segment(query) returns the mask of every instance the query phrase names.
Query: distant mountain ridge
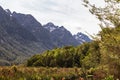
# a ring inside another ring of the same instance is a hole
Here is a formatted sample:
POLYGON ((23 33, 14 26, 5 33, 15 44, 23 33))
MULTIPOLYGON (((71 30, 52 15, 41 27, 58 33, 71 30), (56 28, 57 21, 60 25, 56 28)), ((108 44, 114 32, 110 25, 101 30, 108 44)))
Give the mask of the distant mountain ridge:
POLYGON ((81 44, 85 42, 91 42, 91 39, 86 35, 80 32, 79 32, 75 35, 72 36, 80 43, 78 44, 81 44))
POLYGON ((44 25, 43 26, 43 27, 51 32, 59 28, 60 27, 56 26, 51 22, 48 23, 44 25))
MULTIPOLYGON (((43 25, 36 20, 32 15, 28 14, 17 13, 15 12, 11 13, 11 12, 9 9, 5 10, 1 7, 0 8, 0 65, 9 65, 12 63, 21 63, 30 56, 37 53, 40 53, 46 50, 52 49, 56 47, 68 46, 71 45, 76 46, 80 44, 82 44, 82 41, 81 43, 77 37, 77 39, 66 29, 62 26, 61 27, 57 26, 56 26, 52 23, 51 22, 46 24, 47 25, 43 25)), ((84 37, 81 39, 87 42, 87 40, 84 40, 84 37)))
POLYGON ((51 40, 54 41, 54 45, 62 47, 62 46, 66 46, 71 45, 75 46, 79 45, 79 44, 75 38, 74 40, 74 38, 70 32, 71 31, 69 31, 62 26, 61 27, 57 26, 56 26, 52 23, 50 22, 45 25, 43 25, 44 28, 48 30, 49 30, 51 36, 51 40))

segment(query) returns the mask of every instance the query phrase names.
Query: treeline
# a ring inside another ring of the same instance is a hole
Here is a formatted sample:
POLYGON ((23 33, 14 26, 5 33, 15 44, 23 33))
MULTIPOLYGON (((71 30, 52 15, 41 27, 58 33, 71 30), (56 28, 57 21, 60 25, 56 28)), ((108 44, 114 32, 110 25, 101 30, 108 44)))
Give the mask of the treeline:
MULTIPOLYGON (((116 79, 120 79, 120 45, 120 27, 111 28, 107 27, 108 28, 102 28, 102 30, 99 34, 100 38, 98 38, 94 40, 91 42, 82 44, 82 45, 75 47, 71 46, 67 46, 62 48, 58 48, 51 50, 49 50, 41 54, 35 55, 28 60, 27 62, 27 66, 35 66, 52 67, 79 67, 87 71, 92 69, 91 73, 89 74, 95 74, 95 76, 98 75, 102 77, 101 79, 105 78, 107 75, 108 79, 111 78, 113 78, 110 80, 116 79), (104 76, 103 75, 104 73, 104 76)), ((86 72, 85 73, 86 75, 86 72)))
POLYGON ((50 51, 51 50, 45 51, 45 52, 41 54, 35 55, 28 60, 27 62, 27 66, 37 66, 52 67, 80 67, 85 66, 87 68, 94 67, 98 64, 100 63, 100 52, 99 45, 97 41, 94 41, 90 43, 86 43, 79 46, 78 47, 68 46, 61 48, 57 48, 50 51))
MULTIPOLYGON (((85 78, 89 76, 91 78, 95 78, 93 80, 113 80, 120 79, 120 44, 120 26, 113 28, 106 27, 108 28, 102 28, 102 30, 99 34, 99 36, 101 37, 97 38, 91 42, 82 44, 82 45, 75 47, 71 46, 67 46, 62 48, 58 48, 51 50, 45 51, 45 52, 41 54, 35 55, 28 60, 26 65, 32 67, 30 66, 36 67, 40 66, 45 67, 68 67, 75 67, 73 68, 79 67, 81 71, 80 77, 82 75, 83 78, 85 78), (91 76, 92 74, 92 77, 91 76)), ((47 74, 47 71, 46 72, 47 74)))

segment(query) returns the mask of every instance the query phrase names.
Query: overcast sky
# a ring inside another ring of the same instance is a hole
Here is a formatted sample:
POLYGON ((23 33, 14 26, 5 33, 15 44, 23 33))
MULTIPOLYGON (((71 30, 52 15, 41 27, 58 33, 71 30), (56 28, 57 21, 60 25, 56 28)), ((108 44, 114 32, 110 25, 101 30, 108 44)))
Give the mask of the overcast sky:
MULTIPOLYGON (((0 0, 0 5, 5 9, 9 9, 13 12, 14 11, 18 12, 18 13, 31 14, 42 24, 45 24, 49 22, 53 22, 56 25, 60 26, 64 26, 66 28, 74 34, 78 32, 82 32, 84 33, 86 32, 92 35, 95 34, 97 34, 100 29, 98 25, 99 22, 98 21, 95 17, 96 16, 91 15, 88 10, 88 9, 85 8, 82 4, 81 0, 0 0)), ((92 3, 97 3, 102 4, 101 0, 90 0, 94 2, 92 3)))

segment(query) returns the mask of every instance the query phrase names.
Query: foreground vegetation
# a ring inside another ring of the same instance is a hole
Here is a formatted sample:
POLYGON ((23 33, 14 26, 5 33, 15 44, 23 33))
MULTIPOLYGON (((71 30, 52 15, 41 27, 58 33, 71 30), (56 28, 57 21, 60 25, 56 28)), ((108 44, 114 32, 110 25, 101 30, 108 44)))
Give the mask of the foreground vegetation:
POLYGON ((103 69, 99 67, 100 68, 96 68, 96 70, 91 68, 90 70, 86 71, 84 69, 75 67, 73 68, 61 68, 53 67, 55 68, 47 67, 29 67, 13 66, 9 67, 11 66, 7 67, 0 67, 0 80, 114 80, 113 77, 114 76, 107 76, 106 72, 104 71, 103 70, 103 69), (105 77, 106 76, 108 77, 105 77))
POLYGON ((77 80, 82 76, 80 76, 82 73, 80 68, 52 68, 38 67, 40 68, 32 67, 21 67, 17 66, 17 67, 15 66, 11 66, 13 67, 0 67, 0 80, 77 80))

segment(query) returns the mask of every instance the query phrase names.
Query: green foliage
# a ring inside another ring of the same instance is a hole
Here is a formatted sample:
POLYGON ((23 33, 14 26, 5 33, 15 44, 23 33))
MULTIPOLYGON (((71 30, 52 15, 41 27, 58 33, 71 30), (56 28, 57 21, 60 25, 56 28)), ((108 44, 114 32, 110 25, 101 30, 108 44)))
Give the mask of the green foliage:
POLYGON ((76 65, 76 66, 80 66, 80 60, 79 62, 80 58, 80 56, 77 52, 76 54, 75 51, 74 47, 63 47, 65 48, 55 49, 51 51, 47 51, 40 55, 36 55, 29 59, 27 63, 27 66, 42 66, 57 67, 55 66, 60 67, 72 67, 76 65))
POLYGON ((116 79, 120 79, 120 10, 119 3, 120 5, 120 0, 104 0, 105 4, 105 6, 101 6, 97 7, 97 5, 93 4, 92 4, 88 1, 87 0, 83 0, 85 6, 88 7, 90 12, 97 17, 100 21, 100 26, 102 30, 99 34, 100 38, 100 44, 99 42, 100 47, 101 59, 101 65, 106 65, 108 66, 108 70, 107 71, 109 75, 113 75, 113 77, 110 76, 105 79, 109 80, 113 80, 113 78, 116 79))
POLYGON ((51 67, 76 67, 74 66, 79 67, 83 66, 85 67, 89 69, 89 68, 97 66, 98 63, 99 65, 100 61, 100 55, 98 42, 95 42, 95 41, 91 43, 87 43, 80 45, 82 46, 75 47, 71 46, 67 46, 62 48, 57 48, 50 51, 46 51, 43 53, 39 55, 35 55, 28 60, 27 62, 27 66, 39 66, 48 67, 46 66, 51 67))
POLYGON ((114 77, 110 75, 108 76, 103 80, 114 80, 114 77))
POLYGON ((100 64, 101 55, 100 52, 100 48, 98 42, 94 42, 96 41, 90 43, 89 51, 88 49, 87 53, 88 53, 86 57, 85 55, 85 57, 82 61, 83 67, 87 69, 93 68, 100 64))

